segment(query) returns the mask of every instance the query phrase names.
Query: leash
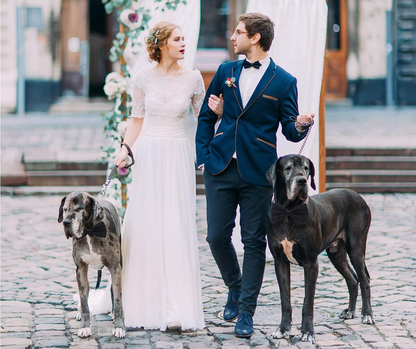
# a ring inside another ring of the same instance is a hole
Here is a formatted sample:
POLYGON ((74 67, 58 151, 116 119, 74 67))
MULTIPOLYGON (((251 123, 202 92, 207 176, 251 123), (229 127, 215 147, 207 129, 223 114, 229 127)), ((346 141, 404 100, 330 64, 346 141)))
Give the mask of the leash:
MULTIPOLYGON (((117 165, 114 165, 100 192, 97 197, 97 202, 103 196, 113 177, 118 167, 117 165)), ((123 166, 127 169, 131 167, 135 162, 132 150, 130 148, 127 144, 123 143, 122 142, 121 147, 124 145, 128 151, 128 155, 130 156, 132 160, 131 164, 123 166)), ((99 289, 102 277, 102 271, 101 269, 97 271, 97 280, 95 288, 97 290, 99 289)), ((85 231, 81 238, 77 239, 78 240, 83 238, 90 233, 89 231, 85 231)), ((104 227, 100 227, 100 229, 104 229, 105 233, 106 232, 105 225, 101 222, 104 227)), ((94 234, 100 236, 99 232, 98 234, 94 234)), ((94 230, 94 226, 92 230, 90 231, 94 230)), ((105 238, 105 234, 104 232, 104 236, 105 238)))
MULTIPOLYGON (((113 177, 118 167, 117 165, 114 165, 100 192, 97 197, 97 201, 98 200, 103 196, 113 177)), ((126 143, 122 143, 120 147, 125 146, 128 151, 128 156, 130 156, 132 160, 131 164, 127 165, 127 164, 123 167, 126 169, 130 168, 135 162, 132 150, 131 149, 126 143)))
MULTIPOLYGON (((310 134, 312 127, 314 124, 314 120, 312 119, 313 120, 309 123, 310 122, 297 122, 302 126, 308 126, 308 129, 307 134, 301 147, 298 153, 299 156, 302 152, 306 144, 308 138, 310 134)), ((296 122, 297 121, 295 117, 294 119, 293 116, 291 119, 296 122)))

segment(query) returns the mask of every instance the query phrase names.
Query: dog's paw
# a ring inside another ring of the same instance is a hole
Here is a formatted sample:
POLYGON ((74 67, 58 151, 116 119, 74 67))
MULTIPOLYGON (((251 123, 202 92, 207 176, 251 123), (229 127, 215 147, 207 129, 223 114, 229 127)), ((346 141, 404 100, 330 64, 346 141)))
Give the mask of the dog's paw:
POLYGON ((78 331, 78 336, 82 338, 83 338, 91 336, 91 327, 83 327, 85 328, 80 328, 78 331))
POLYGON ((313 333, 307 332, 302 332, 302 334, 300 340, 303 342, 308 342, 314 344, 315 344, 315 335, 313 333))
POLYGON ((363 315, 361 318, 362 325, 363 324, 373 325, 375 323, 373 319, 372 315, 363 315))
POLYGON ((82 315, 80 311, 78 311, 76 315, 76 320, 79 321, 81 320, 82 315))
POLYGON ((344 319, 351 319, 355 318, 355 313, 354 311, 350 311, 347 307, 347 309, 345 309, 339 314, 339 318, 344 319))
POLYGON ((124 338, 126 335, 126 333, 124 329, 119 327, 115 327, 117 328, 113 328, 112 332, 113 336, 115 336, 117 338, 124 338))
POLYGON ((282 332, 279 328, 273 333, 272 337, 276 339, 281 339, 283 338, 289 340, 290 336, 290 331, 286 331, 282 332))

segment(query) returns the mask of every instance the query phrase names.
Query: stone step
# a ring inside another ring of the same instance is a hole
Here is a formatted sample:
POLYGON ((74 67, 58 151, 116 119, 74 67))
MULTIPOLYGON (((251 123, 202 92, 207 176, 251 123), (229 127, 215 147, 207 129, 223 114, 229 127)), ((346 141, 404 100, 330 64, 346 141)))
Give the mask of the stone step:
POLYGON ((345 156, 416 156, 416 149, 408 148, 387 148, 383 149, 377 148, 326 148, 326 157, 345 156))
POLYGON ((404 182, 416 182, 416 170, 349 170, 326 170, 326 183, 338 183, 342 182, 347 183, 370 182, 387 182, 391 183, 404 182))
POLYGON ((99 152, 71 153, 59 154, 51 152, 46 149, 44 151, 28 152, 23 153, 22 160, 25 172, 36 171, 59 171, 82 170, 106 170, 108 165, 99 161, 102 154, 99 152))
POLYGON ((416 193, 416 183, 414 182, 389 183, 385 182, 369 182, 347 183, 342 183, 339 182, 335 183, 326 183, 326 189, 328 190, 336 188, 348 188, 354 190, 359 193, 416 193))
POLYGON ((205 185, 203 184, 197 184, 196 187, 196 195, 205 195, 205 185))
POLYGON ((92 195, 96 197, 101 190, 102 186, 43 186, 21 186, 17 187, 1 186, 1 196, 43 196, 58 195, 63 196, 67 195, 72 192, 78 191, 82 191, 87 192, 92 195))
POLYGON ((202 171, 197 169, 195 172, 196 174, 196 184, 199 185, 201 184, 204 185, 204 180, 202 171))
POLYGON ((326 156, 326 169, 329 170, 357 169, 370 170, 416 170, 416 156, 338 156, 334 157, 326 156))
POLYGON ((67 162, 60 162, 56 161, 52 162, 43 162, 41 161, 37 162, 32 161, 32 162, 24 162, 24 168, 26 172, 45 171, 93 171, 106 170, 108 165, 103 163, 97 162, 73 162, 75 161, 67 162))
POLYGON ((35 171, 27 172, 28 184, 30 186, 102 186, 106 179, 106 171, 90 170, 86 171, 35 171))

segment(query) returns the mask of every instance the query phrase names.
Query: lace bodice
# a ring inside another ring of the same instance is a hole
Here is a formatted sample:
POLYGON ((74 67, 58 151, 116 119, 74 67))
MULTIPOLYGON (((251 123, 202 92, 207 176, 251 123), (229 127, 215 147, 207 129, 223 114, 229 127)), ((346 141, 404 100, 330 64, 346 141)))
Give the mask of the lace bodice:
POLYGON ((139 73, 136 78, 133 90, 133 107, 131 117, 139 118, 146 117, 148 126, 147 131, 148 136, 176 137, 180 135, 185 135, 185 131, 184 124, 189 111, 190 106, 192 106, 194 118, 197 120, 205 95, 205 90, 202 76, 198 70, 185 70, 176 76, 162 76, 154 68, 150 68, 139 73))

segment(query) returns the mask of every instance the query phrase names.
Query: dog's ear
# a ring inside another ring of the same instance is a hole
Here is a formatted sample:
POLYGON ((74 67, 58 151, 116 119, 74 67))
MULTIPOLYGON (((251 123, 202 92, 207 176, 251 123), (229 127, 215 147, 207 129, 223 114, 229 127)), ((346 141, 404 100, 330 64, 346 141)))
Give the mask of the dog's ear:
POLYGON ((316 187, 314 179, 315 173, 315 169, 313 164, 311 160, 309 159, 308 158, 309 162, 310 168, 309 174, 311 178, 311 186, 315 191, 316 189, 316 187))
POLYGON ((278 164, 280 159, 278 159, 269 169, 266 173, 266 176, 268 180, 272 185, 274 188, 276 180, 276 179, 278 172, 278 164))
POLYGON ((63 207, 65 203, 66 197, 66 195, 62 200, 59 208, 58 223, 61 223, 63 220, 63 207))
POLYGON ((93 221, 95 222, 104 220, 103 219, 103 209, 101 205, 100 206, 99 201, 94 198, 93 199, 93 221))

